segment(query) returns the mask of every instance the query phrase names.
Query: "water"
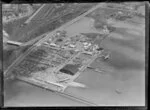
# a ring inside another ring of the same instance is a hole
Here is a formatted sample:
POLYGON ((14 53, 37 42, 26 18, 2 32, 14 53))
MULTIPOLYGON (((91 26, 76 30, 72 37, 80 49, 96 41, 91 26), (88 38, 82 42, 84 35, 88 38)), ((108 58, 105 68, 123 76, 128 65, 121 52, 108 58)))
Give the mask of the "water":
POLYGON ((50 91, 45 90, 41 88, 37 87, 34 86, 17 80, 7 80, 9 81, 5 81, 5 93, 4 102, 4 106, 85 106, 85 105, 81 103, 67 98, 63 96, 61 96, 50 91))
MULTIPOLYGON (((144 45, 145 47, 144 39, 145 41, 145 35, 141 34, 144 30, 140 28, 135 28, 135 31, 133 28, 137 25, 132 25, 132 27, 129 25, 118 24, 117 26, 119 26, 116 31, 115 34, 111 34, 111 36, 103 41, 101 45, 106 50, 110 52, 110 59, 106 61, 102 60, 98 62, 93 62, 90 66, 101 68, 99 69, 106 70, 101 73, 95 72, 91 70, 87 70, 80 75, 75 81, 86 85, 88 87, 86 88, 78 88, 68 87, 65 91, 66 93, 70 93, 75 96, 78 97, 82 98, 97 104, 100 105, 122 105, 126 106, 139 105, 144 105, 145 101, 145 69, 144 71, 145 65, 145 56, 144 51, 145 53, 144 45), (137 32, 138 30, 139 34, 137 36, 137 32)), ((82 29, 85 33, 85 30, 90 28, 82 22, 71 27, 68 29, 71 34, 76 27, 76 29, 81 31, 82 29), (85 26, 83 29, 83 24, 85 26)), ((99 43, 98 39, 95 43, 99 43)))

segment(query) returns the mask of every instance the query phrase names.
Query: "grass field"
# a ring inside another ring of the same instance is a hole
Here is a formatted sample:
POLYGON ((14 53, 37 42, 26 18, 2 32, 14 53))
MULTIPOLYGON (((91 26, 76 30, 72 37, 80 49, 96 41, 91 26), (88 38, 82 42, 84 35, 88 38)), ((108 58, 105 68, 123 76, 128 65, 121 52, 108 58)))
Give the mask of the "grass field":
MULTIPOLYGON (((45 22, 41 24, 40 24, 36 27, 34 27, 36 28, 32 27, 32 30, 31 28, 29 32, 28 30, 28 35, 27 33, 26 37, 23 38, 18 41, 24 42, 28 41, 49 31, 51 31, 57 28, 63 24, 69 21, 70 20, 71 20, 83 13, 93 6, 94 5, 89 5, 87 6, 82 6, 78 9, 77 9, 72 12, 68 13, 65 15, 64 15, 57 19, 52 21, 45 22)), ((36 26, 38 24, 34 22, 36 26)), ((31 25, 33 26, 34 26, 35 25, 31 25)), ((48 19, 47 17, 46 19, 48 19)))
POLYGON ((10 39, 14 39, 13 34, 14 36, 17 32, 17 30, 20 30, 21 23, 22 24, 29 18, 27 17, 24 18, 22 18, 14 21, 7 24, 3 25, 4 30, 11 36, 10 39))
POLYGON ((73 4, 66 4, 62 7, 59 8, 55 10, 54 4, 46 4, 45 7, 40 10, 38 14, 34 16, 33 20, 28 24, 22 27, 21 26, 27 19, 28 18, 24 18, 16 21, 4 26, 4 28, 9 35, 10 35, 10 39, 15 41, 26 42, 39 36, 58 27, 64 23, 65 23, 77 16, 86 11, 90 8, 96 4, 85 4, 81 5, 73 6, 74 7, 72 11, 70 10, 72 5, 73 4), (69 14, 64 15, 62 14, 67 13, 69 14), (61 17, 63 18, 58 18, 61 17))

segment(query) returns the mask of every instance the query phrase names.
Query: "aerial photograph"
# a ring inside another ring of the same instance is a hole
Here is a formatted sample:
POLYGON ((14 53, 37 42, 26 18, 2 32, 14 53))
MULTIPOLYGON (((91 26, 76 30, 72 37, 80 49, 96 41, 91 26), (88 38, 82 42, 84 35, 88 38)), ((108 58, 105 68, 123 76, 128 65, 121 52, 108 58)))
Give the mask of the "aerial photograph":
POLYGON ((13 107, 42 106, 46 107, 57 106, 145 106, 145 28, 145 2, 117 2, 119 3, 111 2, 102 2, 100 3, 42 3, 36 4, 32 3, 24 4, 2 4, 2 8, 3 56, 4 96, 4 107, 13 107))

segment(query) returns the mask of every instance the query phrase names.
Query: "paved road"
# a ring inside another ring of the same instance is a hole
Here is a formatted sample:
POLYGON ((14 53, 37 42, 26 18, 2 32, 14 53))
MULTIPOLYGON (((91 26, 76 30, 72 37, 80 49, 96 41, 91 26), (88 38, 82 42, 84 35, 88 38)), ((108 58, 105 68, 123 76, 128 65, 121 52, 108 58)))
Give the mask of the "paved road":
POLYGON ((36 43, 23 54, 18 57, 8 68, 5 72, 4 70, 4 76, 7 77, 7 76, 9 73, 9 72, 13 66, 23 59, 23 57, 24 59, 26 55, 27 56, 30 52, 36 48, 36 46, 38 46, 43 42, 45 41, 51 36, 59 30, 61 30, 66 27, 76 22, 82 18, 83 17, 95 10, 100 7, 106 6, 105 5, 105 3, 101 3, 97 5, 89 10, 83 14, 77 17, 69 22, 66 23, 60 27, 56 29, 48 34, 46 34, 48 35, 36 43))

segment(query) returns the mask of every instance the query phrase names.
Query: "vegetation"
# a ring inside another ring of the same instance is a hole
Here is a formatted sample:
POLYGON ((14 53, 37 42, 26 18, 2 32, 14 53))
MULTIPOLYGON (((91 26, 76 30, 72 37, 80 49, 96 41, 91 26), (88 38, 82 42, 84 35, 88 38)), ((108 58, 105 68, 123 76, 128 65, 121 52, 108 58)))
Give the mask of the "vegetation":
POLYGON ((42 66, 37 66, 39 65, 41 60, 43 60, 42 58, 44 54, 45 56, 45 51, 43 50, 38 50, 36 51, 35 51, 31 53, 21 62, 14 68, 12 72, 13 72, 13 74, 17 75, 30 76, 31 72, 42 71, 43 71, 48 68, 48 65, 46 64, 42 64, 42 66))
POLYGON ((7 66, 10 66, 14 60, 18 57, 18 54, 16 53, 20 53, 13 49, 9 49, 7 50, 3 50, 3 70, 5 70, 9 67, 7 66))
POLYGON ((54 6, 52 5, 54 4, 47 4, 44 6, 45 7, 41 9, 38 13, 39 14, 36 14, 32 20, 33 21, 39 20, 37 21, 41 20, 44 20, 45 18, 44 19, 45 16, 44 15, 48 13, 46 12, 51 12, 54 6))
MULTIPOLYGON (((52 16, 46 17, 44 18, 46 22, 43 21, 43 23, 39 23, 39 25, 35 28, 34 26, 34 29, 29 27, 31 30, 34 30, 27 33, 29 34, 25 34, 27 35, 18 41, 22 42, 26 42, 37 37, 38 36, 42 35, 42 34, 47 32, 50 31, 51 31, 59 27, 63 24, 76 17, 83 13, 93 6, 93 3, 92 5, 90 4, 91 5, 86 5, 80 6, 80 7, 75 9, 72 11, 70 11, 67 7, 66 10, 67 11, 69 12, 65 12, 67 14, 63 15, 64 11, 62 11, 62 14, 60 11, 59 13, 59 17, 57 19, 54 17, 56 19, 52 19, 52 16)), ((57 14, 56 13, 54 10, 53 14, 57 14)), ((34 23, 37 25, 38 22, 34 23)), ((57 12, 58 10, 58 9, 56 10, 57 12)), ((33 27, 32 25, 31 27, 33 27)))
POLYGON ((10 39, 11 39, 15 40, 16 38, 16 36, 14 36, 18 31, 19 30, 20 30, 21 23, 22 24, 26 21, 28 17, 24 17, 24 18, 19 19, 12 22, 10 22, 6 24, 3 25, 4 30, 10 35, 10 39))
POLYGON ((29 46, 21 47, 17 47, 13 46, 15 47, 11 46, 11 49, 9 46, 8 48, 3 50, 3 68, 5 71, 8 67, 9 66, 13 63, 11 62, 13 62, 17 59, 15 58, 18 58, 20 54, 22 54, 28 50, 31 45, 27 45, 29 46))
MULTIPOLYGON (((29 54, 26 58, 17 65, 16 66, 12 72, 16 75, 19 75, 28 76, 26 77, 31 76, 31 73, 42 71, 44 71, 48 68, 52 67, 57 66, 65 62, 67 60, 62 56, 68 57, 68 55, 67 51, 51 49, 47 47, 43 46, 40 47, 36 50, 35 50, 29 54)), ((70 58, 71 54, 71 52, 69 56, 70 58)))
POLYGON ((49 31, 51 31, 59 27, 63 24, 76 17, 83 13, 94 5, 95 4, 79 4, 75 5, 71 4, 65 4, 65 5, 60 7, 56 9, 57 8, 53 5, 55 4, 47 4, 33 19, 29 24, 22 26, 21 25, 26 21, 28 17, 17 20, 8 24, 4 25, 4 31, 5 29, 8 34, 12 36, 9 37, 13 40, 22 42, 26 42, 35 38, 49 31))

